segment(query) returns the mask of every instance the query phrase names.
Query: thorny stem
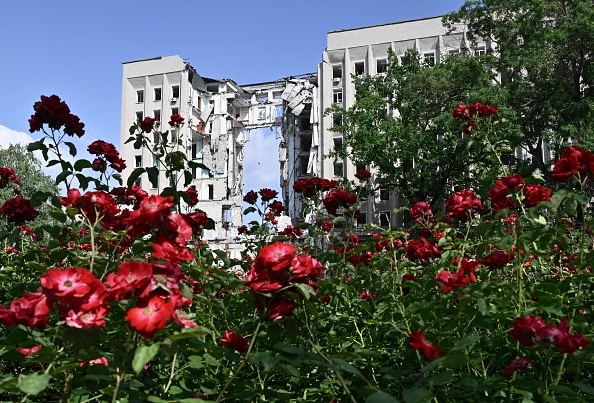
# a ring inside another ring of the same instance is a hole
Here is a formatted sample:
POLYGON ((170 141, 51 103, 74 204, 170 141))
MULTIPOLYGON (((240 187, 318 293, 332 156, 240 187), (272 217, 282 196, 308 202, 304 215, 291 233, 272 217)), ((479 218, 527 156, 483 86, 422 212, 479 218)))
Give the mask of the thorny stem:
POLYGON ((231 384, 236 377, 245 366, 249 357, 251 354, 252 349, 255 344, 256 338, 263 320, 260 320, 257 325, 252 335, 252 338, 248 347, 248 349, 240 365, 239 366, 227 381, 221 390, 215 402, 217 403, 223 401, 222 398, 226 390, 231 384))
MULTIPOLYGON (((357 403, 352 393, 349 389, 344 379, 338 371, 335 371, 336 376, 343 388, 343 389, 353 403, 357 403)), ((332 365, 335 365, 332 360, 323 354, 312 341, 308 338, 307 339, 308 343, 309 343, 317 354, 321 357, 327 362, 332 365)))

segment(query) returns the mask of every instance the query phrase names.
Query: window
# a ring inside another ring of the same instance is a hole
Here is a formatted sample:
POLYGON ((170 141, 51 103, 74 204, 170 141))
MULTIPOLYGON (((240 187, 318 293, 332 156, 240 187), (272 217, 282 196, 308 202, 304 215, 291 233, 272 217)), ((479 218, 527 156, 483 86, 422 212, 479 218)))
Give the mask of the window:
POLYGON ((357 218, 357 225, 360 226, 364 226, 366 223, 367 225, 367 213, 365 212, 360 212, 358 217, 357 218))
POLYGON ((342 65, 334 65, 332 66, 333 72, 333 79, 336 81, 340 81, 340 80, 342 77, 342 65))
POLYGON ((312 139, 310 135, 304 135, 300 136, 300 151, 303 152, 310 152, 312 141, 312 139))
POLYGON ((337 90, 334 90, 333 95, 333 103, 334 103, 338 104, 343 102, 343 94, 341 89, 337 90))
POLYGON ((194 159, 198 158, 198 154, 200 153, 201 155, 203 146, 203 142, 202 140, 198 140, 200 141, 193 142, 191 148, 191 153, 192 159, 194 159))
POLYGON ((180 89, 179 85, 174 85, 176 86, 172 86, 172 98, 179 98, 180 94, 180 89))
POLYGON ((485 54, 486 54, 485 46, 480 46, 482 47, 477 47, 474 52, 474 55, 477 56, 481 56, 485 54))
POLYGON ((161 101, 162 97, 162 89, 160 88, 154 88, 154 101, 161 101))
MULTIPOLYGON (((160 135, 157 131, 153 132, 153 142, 155 146, 159 144, 160 140, 160 135)), ((154 166, 156 166, 155 164, 154 166)))
POLYGON ((257 102, 264 102, 268 101, 268 93, 259 93, 261 94, 257 94, 257 102))
POLYGON ((431 67, 435 66, 435 53, 433 52, 429 53, 427 53, 423 54, 423 57, 425 66, 431 67))
POLYGON ((159 110, 154 110, 153 113, 154 113, 154 117, 156 121, 156 122, 160 124, 161 118, 161 111, 159 110))
POLYGON ((390 225, 390 212, 388 211, 383 211, 379 213, 380 221, 380 226, 383 227, 389 227, 390 225))
POLYGON ((259 107, 257 112, 258 114, 258 120, 266 120, 266 108, 264 107, 259 107))
POLYGON ((172 133, 171 134, 171 142, 173 143, 177 142, 178 138, 177 133, 178 135, 178 129, 176 128, 172 128, 172 130, 168 132, 172 133))
POLYGON ((207 86, 207 92, 216 93, 220 92, 219 91, 219 88, 217 84, 212 84, 207 86))
POLYGON ((386 187, 381 187, 380 190, 380 201, 386 201, 390 200, 390 193, 388 188, 386 187))
POLYGON ((208 187, 208 198, 209 200, 213 200, 214 198, 214 186, 213 184, 209 184, 208 187))
POLYGON ((170 180, 170 187, 175 189, 176 188, 177 178, 177 174, 175 173, 171 173, 170 180))
POLYGON ((143 112, 136 112, 136 121, 138 122, 142 122, 143 118, 143 112))
POLYGON ((153 155, 153 167, 158 167, 159 163, 158 157, 155 155, 153 155))
POLYGON ((344 176, 343 163, 341 162, 335 162, 333 166, 333 176, 336 177, 342 177, 344 176))
POLYGON ((135 167, 142 167, 142 156, 140 155, 136 155, 135 158, 135 167))
POLYGON ((137 94, 137 103, 143 103, 144 101, 144 91, 142 90, 138 90, 136 94, 137 94))
POLYGON ((299 174, 302 176, 308 175, 308 158, 300 158, 300 169, 299 174))
POLYGON ((362 60, 361 62, 356 62, 354 65, 354 72, 356 76, 363 76, 365 73, 365 64, 362 60))
POLYGON ((448 51, 448 55, 458 55, 459 53, 459 49, 452 49, 448 51))
POLYGON ((333 125, 336 126, 340 126, 342 125, 343 115, 338 113, 333 115, 333 125))
POLYGON ((172 108, 171 109, 171 115, 174 115, 179 113, 179 109, 176 107, 172 108))
POLYGON ((192 180, 198 179, 197 178, 197 168, 193 167, 192 169, 191 167, 192 180))
POLYGON ((376 69, 378 74, 386 73, 388 69, 388 66, 387 59, 378 59, 376 62, 376 69))
POLYGON ((282 92, 273 92, 273 98, 276 99, 280 99, 282 94, 282 92))
POLYGON ((334 137, 333 140, 334 146, 334 150, 337 151, 341 150, 342 148, 343 141, 342 137, 334 137))

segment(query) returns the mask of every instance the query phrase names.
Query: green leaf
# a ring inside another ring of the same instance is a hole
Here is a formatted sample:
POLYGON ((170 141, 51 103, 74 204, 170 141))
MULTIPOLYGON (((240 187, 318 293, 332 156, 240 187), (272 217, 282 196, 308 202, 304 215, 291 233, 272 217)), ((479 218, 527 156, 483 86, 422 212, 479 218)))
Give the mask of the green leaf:
POLYGON ((73 157, 76 156, 77 152, 77 150, 75 146, 72 142, 64 142, 65 145, 68 146, 70 155, 73 157))
POLYGON ((193 180, 192 175, 192 173, 188 171, 184 171, 184 187, 188 186, 192 181, 193 180))
POLYGON ((304 350, 298 347, 284 343, 276 343, 274 346, 275 349, 288 353, 288 354, 297 355, 303 354, 304 350))
POLYGON ((247 208, 243 211, 243 215, 246 215, 251 213, 256 212, 258 211, 256 207, 255 207, 252 206, 247 208))
POLYGON ((130 188, 132 187, 134 183, 141 175, 141 174, 145 172, 145 168, 139 167, 134 169, 128 178, 127 182, 127 186, 130 188))
POLYGON ((41 139, 37 141, 33 142, 32 142, 27 145, 27 151, 32 152, 38 150, 47 150, 47 146, 44 143, 44 138, 41 139))
POLYGON ((187 163, 190 168, 200 168, 209 172, 210 172, 210 169, 205 165, 201 163, 198 163, 194 161, 188 161, 188 163, 187 163))
MULTIPOLYGON (((146 172, 148 175, 149 180, 151 184, 154 188, 158 188, 158 183, 159 171, 157 167, 148 167, 150 168, 146 168, 146 172)), ((129 179, 127 183, 130 183, 129 179)))
POLYGON ((427 379, 427 381, 432 383, 434 387, 435 386, 446 384, 451 382, 454 380, 453 373, 454 372, 447 370, 449 371, 444 371, 439 373, 439 374, 434 375, 427 379))
POLYGON ((374 393, 366 398, 365 403, 396 403, 399 401, 387 393, 382 391, 377 391, 379 392, 374 393))
POLYGON ((75 174, 75 175, 78 180, 80 187, 84 190, 86 190, 90 181, 94 180, 94 178, 89 177, 85 175, 79 173, 75 174))
POLYGON ((278 357, 274 356, 267 352, 255 352, 249 357, 248 361, 252 364, 262 364, 264 371, 269 371, 278 363, 279 359, 278 357))
POLYGON ((149 346, 145 344, 140 344, 136 350, 132 365, 133 368, 136 373, 139 374, 143 371, 144 367, 158 352, 160 348, 160 343, 154 343, 149 346))
POLYGON ((17 387, 24 393, 31 395, 36 395, 46 389, 49 383, 50 378, 50 374, 41 374, 34 373, 27 375, 19 375, 17 387))
POLYGON ((470 335, 458 342, 454 347, 450 349, 450 352, 455 352, 460 351, 474 344, 483 337, 480 335, 470 335))
POLYGON ((583 392, 587 394, 592 395, 594 396, 594 387, 591 386, 585 383, 578 381, 574 382, 572 384, 583 392))
POLYGON ((66 182, 66 180, 72 173, 72 172, 67 170, 62 172, 58 175, 57 176, 55 180, 55 184, 57 185, 62 182, 66 182))
POLYGON ((403 394, 403 398, 406 403, 430 403, 433 396, 431 391, 419 387, 415 387, 404 391, 403 394))
POLYGON ((484 316, 487 315, 488 311, 488 306, 484 298, 478 298, 477 303, 478 308, 480 313, 484 316))
POLYGON ((299 289, 301 293, 305 298, 309 300, 310 298, 316 294, 315 290, 309 285, 308 284, 300 283, 295 283, 294 286, 298 289, 299 289))
POLYGON ((345 371, 359 376, 363 377, 362 373, 355 367, 353 365, 342 359, 334 357, 331 357, 331 359, 336 366, 345 371))
POLYGON ((92 167, 92 163, 89 161, 85 159, 79 159, 81 160, 77 160, 74 164, 74 170, 79 172, 83 170, 84 169, 90 168, 92 167))
POLYGON ((167 155, 165 159, 165 163, 169 166, 170 169, 174 171, 178 171, 184 169, 185 164, 186 160, 186 156, 183 152, 179 151, 175 151, 167 155))

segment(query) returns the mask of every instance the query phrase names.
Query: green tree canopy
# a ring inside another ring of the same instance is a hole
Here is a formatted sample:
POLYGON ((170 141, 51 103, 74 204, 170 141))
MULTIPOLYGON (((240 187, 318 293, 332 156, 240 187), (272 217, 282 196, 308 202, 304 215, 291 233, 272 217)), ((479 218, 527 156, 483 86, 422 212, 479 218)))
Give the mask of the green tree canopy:
MULTIPOLYGON (((18 144, 12 144, 5 148, 0 149, 0 167, 8 167, 13 169, 16 175, 21 181, 19 188, 23 197, 29 199, 38 191, 50 193, 55 196, 59 196, 59 191, 53 179, 41 171, 41 163, 32 153, 28 151, 26 146, 18 144)), ((41 213, 34 221, 30 223, 32 227, 37 227, 42 224, 47 223, 50 219, 47 215, 46 210, 43 205, 37 208, 41 213)), ((14 197, 13 187, 12 185, 4 189, 0 190, 0 203, 4 203, 7 199, 14 197)))
POLYGON ((546 174, 550 169, 542 143, 546 142, 556 158, 568 143, 576 141, 590 150, 594 144, 593 131, 594 92, 592 86, 594 79, 594 1, 587 0, 467 0, 460 10, 444 17, 444 23, 453 30, 466 26, 468 38, 473 41, 478 38, 489 39, 495 43, 494 68, 501 73, 501 84, 508 94, 508 105, 516 111, 524 137, 523 146, 531 154, 534 165, 546 174))
MULTIPOLYGON (((452 56, 432 67, 423 65, 416 51, 408 51, 400 65, 396 62, 390 63, 386 76, 355 77, 356 101, 347 111, 335 105, 326 112, 343 115, 342 121, 338 124, 338 118, 332 130, 344 134, 343 148, 337 152, 341 157, 347 155, 359 164, 369 164, 377 168, 380 181, 390 185, 402 196, 412 203, 422 200, 435 204, 443 200, 452 189, 474 187, 484 180, 500 173, 490 161, 492 150, 473 135, 462 134, 462 123, 453 119, 452 114, 458 104, 480 102, 499 106, 498 119, 507 118, 510 122, 497 132, 497 136, 490 139, 491 143, 506 144, 508 149, 512 149, 522 140, 514 126, 515 113, 504 107, 507 96, 506 91, 495 83, 493 70, 486 60, 475 57, 464 57, 452 56)), ((506 162, 513 165, 518 162, 512 159, 506 162)), ((391 53, 390 60, 398 61, 391 53)))

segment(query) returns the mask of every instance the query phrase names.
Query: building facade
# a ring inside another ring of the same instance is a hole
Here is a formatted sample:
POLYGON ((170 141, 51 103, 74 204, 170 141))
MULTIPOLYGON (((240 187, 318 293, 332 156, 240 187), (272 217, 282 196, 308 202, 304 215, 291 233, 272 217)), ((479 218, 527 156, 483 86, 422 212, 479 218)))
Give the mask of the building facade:
MULTIPOLYGON (((236 249, 237 228, 242 225, 243 170, 243 146, 249 139, 249 131, 258 128, 275 128, 280 138, 279 155, 280 167, 279 178, 285 210, 294 223, 305 220, 301 200, 293 193, 293 184, 300 179, 313 176, 338 180, 342 179, 355 180, 354 175, 359 168, 347 159, 339 160, 328 157, 329 153, 342 144, 343 136, 330 130, 336 118, 323 112, 334 103, 346 109, 353 105, 355 98, 354 76, 383 74, 387 70, 388 48, 400 59, 408 49, 417 49, 428 66, 437 63, 446 55, 454 53, 479 54, 491 48, 491 43, 469 44, 463 31, 448 33, 439 16, 388 24, 328 32, 327 46, 315 73, 257 84, 239 85, 233 81, 204 78, 178 56, 162 57, 123 63, 121 134, 121 154, 126 161, 134 161, 122 175, 126 179, 135 167, 160 166, 150 149, 135 150, 131 143, 127 143, 129 126, 149 115, 156 118, 161 131, 170 129, 167 123, 172 114, 179 113, 187 122, 178 132, 170 133, 168 138, 181 139, 173 147, 186 153, 188 159, 204 164, 210 170, 192 169, 192 185, 199 191, 199 206, 216 222, 216 229, 205 232, 205 240, 226 249, 236 249)), ((386 189, 380 189, 361 207, 360 226, 371 222, 385 226, 399 222, 394 210, 399 207, 397 196, 386 189)), ((139 184, 150 193, 157 193, 179 178, 166 178, 164 171, 160 169, 158 186, 153 187, 146 176, 139 177, 139 184)))

